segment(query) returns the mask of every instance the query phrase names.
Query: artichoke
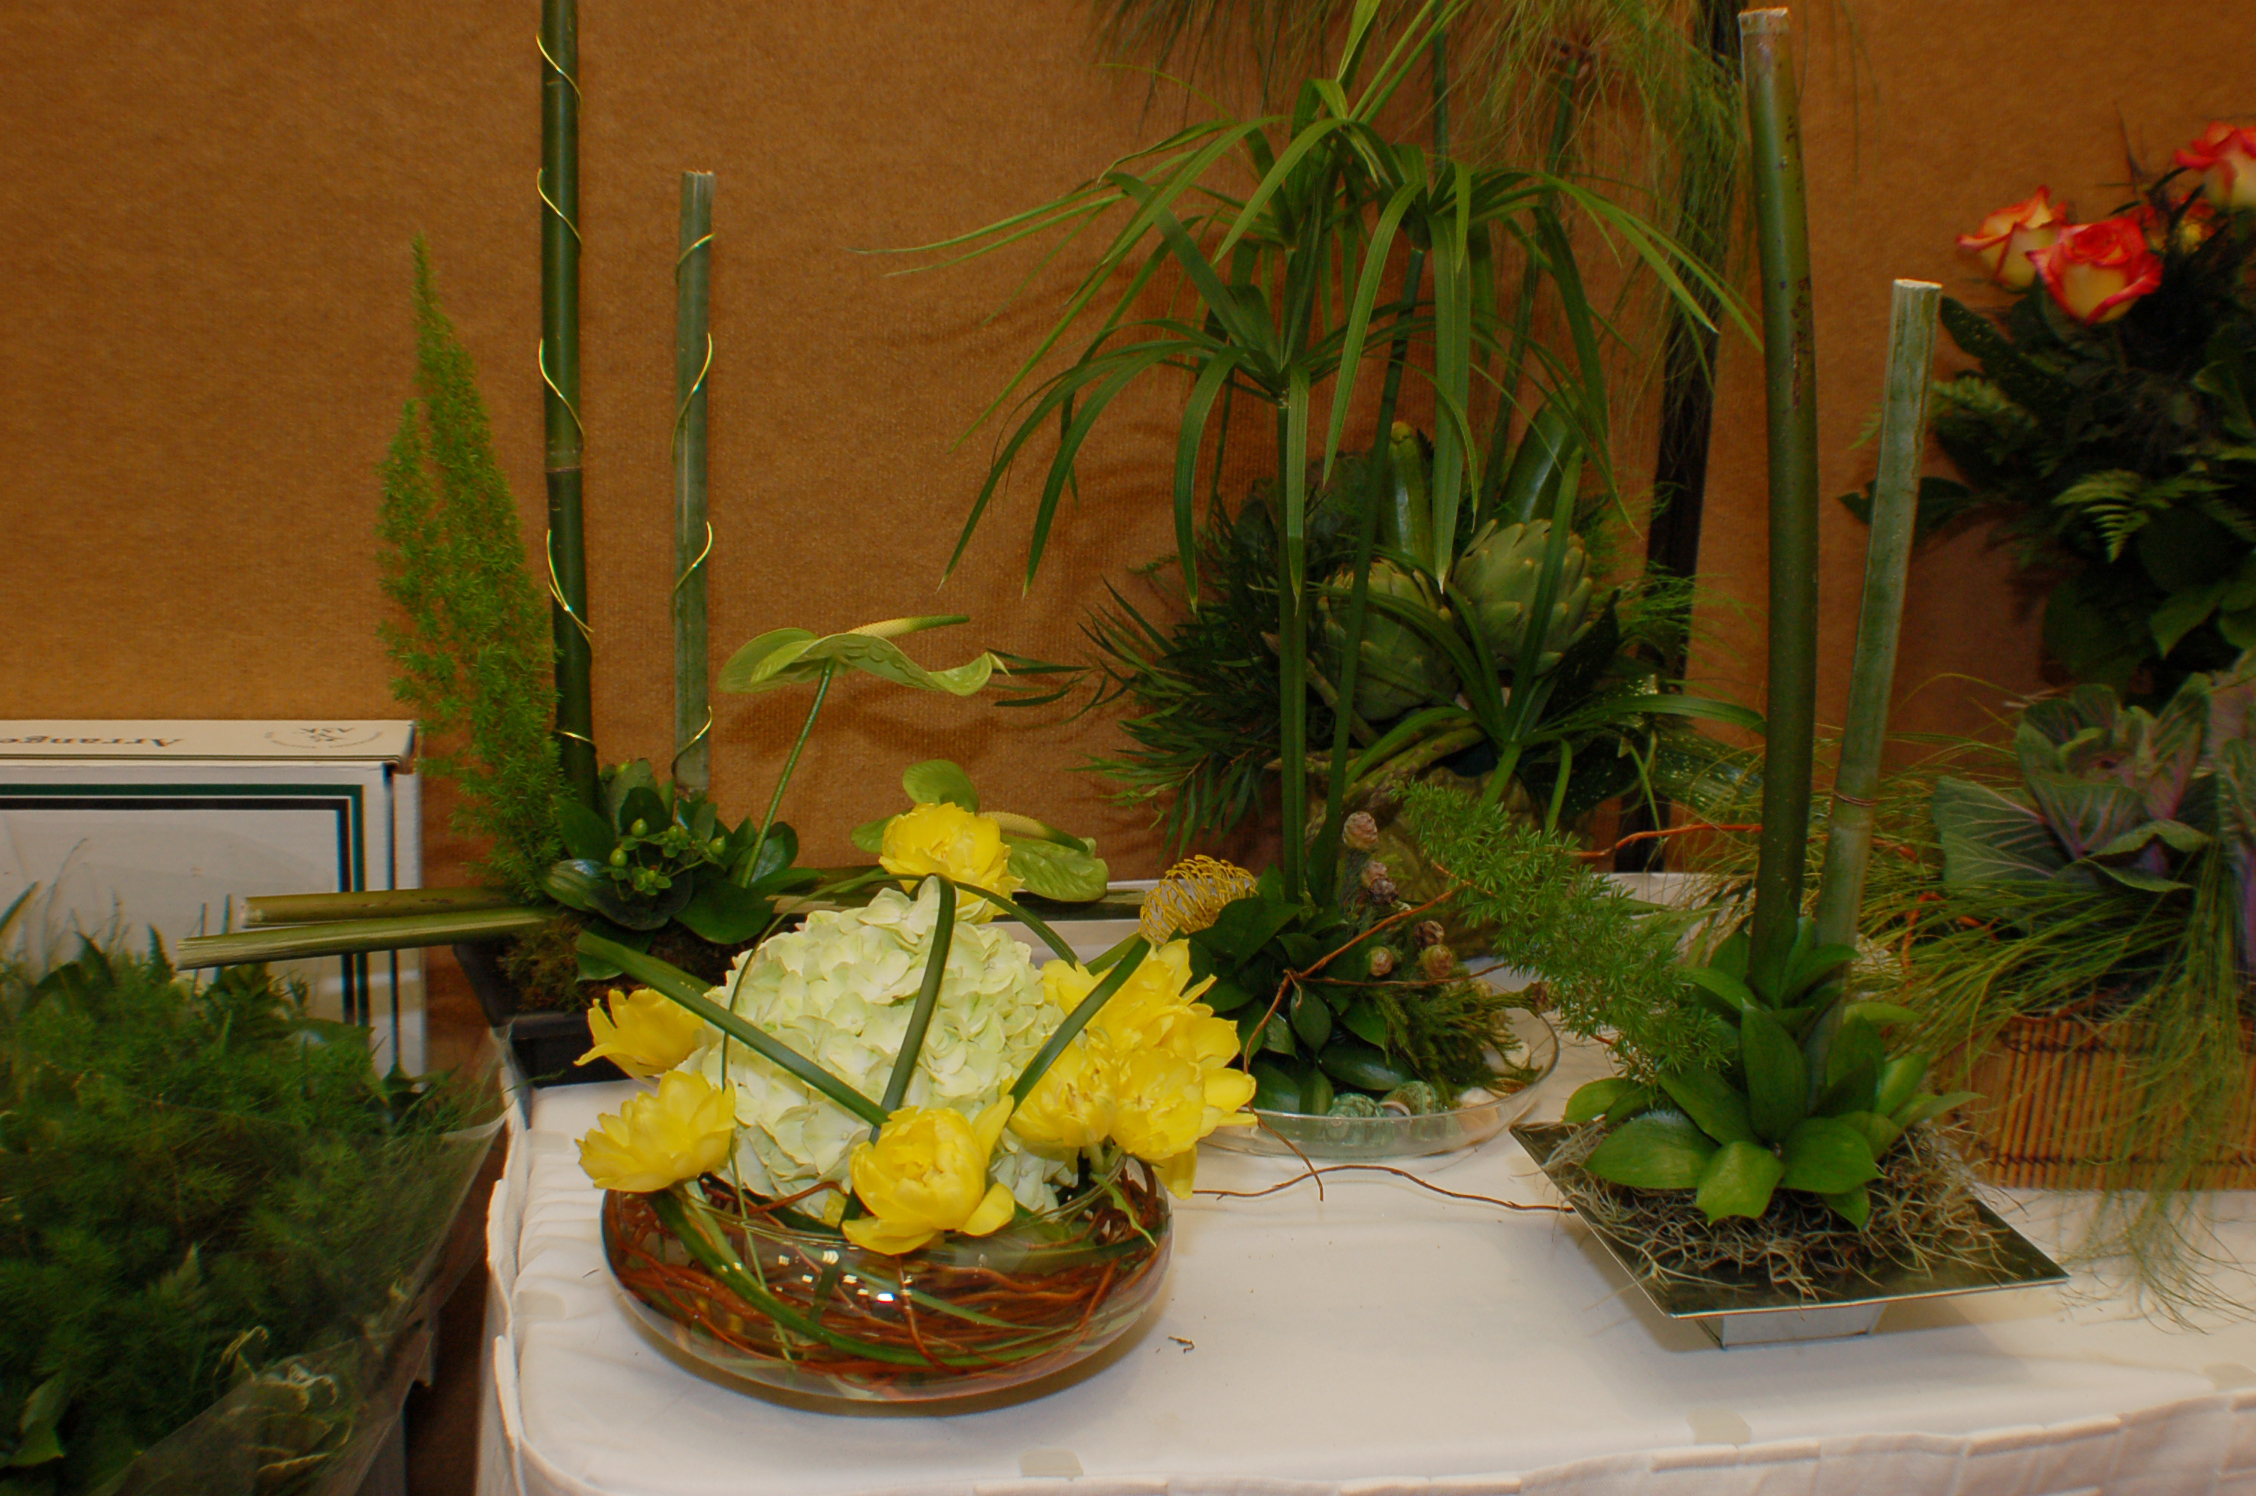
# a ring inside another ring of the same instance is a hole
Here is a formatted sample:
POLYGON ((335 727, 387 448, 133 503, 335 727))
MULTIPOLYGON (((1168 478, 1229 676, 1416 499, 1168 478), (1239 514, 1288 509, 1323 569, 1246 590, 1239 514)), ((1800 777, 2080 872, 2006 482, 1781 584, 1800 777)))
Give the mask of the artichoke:
MULTIPOLYGON (((1367 721, 1384 721, 1427 703, 1447 702, 1456 694, 1457 679, 1444 654, 1413 627, 1380 605, 1381 597, 1431 615, 1437 628, 1449 627, 1445 609, 1429 583, 1421 576, 1383 559, 1372 562, 1369 575, 1369 596, 1354 701, 1355 711, 1367 721)), ((1353 568, 1343 568, 1330 579, 1324 604, 1325 631, 1337 680, 1346 643, 1345 617, 1354 580, 1353 568)))
MULTIPOLYGON (((1550 521, 1541 519, 1505 525, 1491 520, 1474 538, 1452 571, 1452 584, 1462 593, 1480 637, 1502 669, 1513 665, 1538 588, 1550 535, 1550 521)), ((1581 537, 1570 533, 1535 668, 1538 673, 1550 671, 1594 622, 1591 605, 1594 590, 1581 537)))

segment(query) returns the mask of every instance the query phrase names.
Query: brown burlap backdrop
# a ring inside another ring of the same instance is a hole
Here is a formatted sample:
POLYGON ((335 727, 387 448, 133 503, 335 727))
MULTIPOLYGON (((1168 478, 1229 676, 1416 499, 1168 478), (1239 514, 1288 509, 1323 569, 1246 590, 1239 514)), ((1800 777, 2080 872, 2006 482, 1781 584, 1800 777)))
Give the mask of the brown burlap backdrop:
MULTIPOLYGON (((409 238, 428 234, 445 298, 476 358, 531 546, 540 539, 535 0, 194 5, 178 0, 30 0, 0 18, 0 395, 0 715, 374 717, 396 713, 378 643, 374 473, 409 387, 409 238)), ((1031 340, 1056 287, 990 322, 1024 260, 893 278, 898 262, 854 252, 935 240, 1057 193, 1176 117, 1147 115, 1144 81, 1092 67, 1078 0, 846 0, 806 5, 583 3, 586 483, 597 732, 606 760, 669 751, 671 283, 679 170, 717 171, 712 437, 713 659, 779 623, 829 629, 905 612, 966 611, 976 623, 918 649, 950 663, 976 642, 1065 658, 1102 579, 1168 548, 1165 391, 1097 437, 1051 564, 1022 596, 1023 483, 949 582, 940 572, 984 464, 985 439, 954 444, 1031 340)), ((1804 51, 1828 496, 1868 477, 1872 454, 1854 445, 1877 398, 1890 276, 1923 275, 1967 291, 1950 235, 2043 181, 2098 214, 2122 176, 2118 120, 2157 157, 2214 117, 2255 107, 2256 40, 2227 6, 2111 0, 1865 0, 1814 7, 1804 51)), ((939 752, 962 759, 994 800, 1097 833, 1121 875, 1155 871, 1157 843, 1072 764, 1115 740, 1108 724, 1056 726, 855 683, 841 692, 790 807, 817 859, 846 856, 845 828, 895 806, 903 764, 939 752)), ((1957 671, 2017 688, 2037 680, 2035 623, 2007 586, 2005 560, 1969 534, 1918 560, 1900 676, 1905 729, 1966 728, 1980 717, 1957 671)), ((1744 689, 1759 676, 1762 588, 1760 359, 1730 339, 1702 560, 1719 593, 1706 672, 1744 689)), ((805 700, 717 698, 715 787, 732 815, 755 809, 805 700)), ((1824 710, 1839 711, 1851 639, 1863 532, 1827 502, 1824 710)), ((462 850, 434 818, 430 878, 459 876, 462 850)))

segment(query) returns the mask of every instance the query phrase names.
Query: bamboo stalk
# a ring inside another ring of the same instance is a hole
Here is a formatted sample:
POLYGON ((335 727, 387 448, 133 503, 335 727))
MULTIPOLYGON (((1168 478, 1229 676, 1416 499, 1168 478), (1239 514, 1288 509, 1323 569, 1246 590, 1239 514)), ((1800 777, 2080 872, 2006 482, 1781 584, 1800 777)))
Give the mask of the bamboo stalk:
POLYGON ((576 0, 543 0, 539 45, 542 56, 542 163, 538 185, 542 202, 542 330, 538 359, 543 380, 548 513, 547 560, 551 587, 559 757, 568 788, 592 809, 599 805, 597 758, 592 736, 591 662, 582 507, 582 425, 579 413, 579 270, 578 109, 576 0))
POLYGON ((186 939, 180 943, 177 965, 183 969, 281 961, 309 957, 436 946, 528 932, 552 922, 556 911, 524 905, 266 928, 186 939))
POLYGON ((481 888, 418 888, 254 897, 244 899, 245 927, 270 927, 279 925, 353 920, 509 907, 518 902, 507 893, 481 888))
POLYGON ((704 794, 710 787, 710 731, 712 723, 708 694, 707 579, 705 564, 713 536, 708 518, 706 377, 712 360, 709 302, 714 176, 710 173, 684 172, 681 183, 679 252, 676 265, 677 315, 675 346, 678 412, 673 436, 675 579, 673 594, 675 686, 675 751, 671 773, 677 788, 704 794))
POLYGON ((1901 279, 1894 281, 1890 340, 1865 579, 1847 712, 1816 911, 1816 934, 1822 943, 1848 943, 1855 939, 1868 861, 1909 559, 1914 530, 1940 288, 1936 283, 1901 279))
POLYGON ((1761 277, 1768 427, 1770 518, 1767 718, 1761 836, 1751 939, 1751 971, 1773 986, 1782 976, 1799 920, 1807 840, 1814 736, 1817 605, 1817 435, 1814 342, 1799 119, 1791 69, 1789 12, 1782 8, 1741 11, 1742 77, 1747 99, 1752 151, 1752 181, 1761 277))

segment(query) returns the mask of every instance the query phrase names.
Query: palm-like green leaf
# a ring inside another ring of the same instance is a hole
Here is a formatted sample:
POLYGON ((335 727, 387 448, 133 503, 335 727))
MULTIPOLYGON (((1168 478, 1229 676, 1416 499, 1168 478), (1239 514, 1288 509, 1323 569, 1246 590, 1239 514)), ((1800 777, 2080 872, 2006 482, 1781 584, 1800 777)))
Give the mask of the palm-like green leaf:
POLYGON ((814 684, 838 668, 856 669, 896 684, 970 697, 985 687, 1000 661, 987 651, 960 665, 940 670, 927 669, 910 658, 892 639, 906 634, 968 621, 959 615, 888 619, 839 634, 819 636, 805 629, 785 628, 762 634, 739 649, 723 667, 717 681, 718 689, 738 693, 757 693, 792 685, 814 684))

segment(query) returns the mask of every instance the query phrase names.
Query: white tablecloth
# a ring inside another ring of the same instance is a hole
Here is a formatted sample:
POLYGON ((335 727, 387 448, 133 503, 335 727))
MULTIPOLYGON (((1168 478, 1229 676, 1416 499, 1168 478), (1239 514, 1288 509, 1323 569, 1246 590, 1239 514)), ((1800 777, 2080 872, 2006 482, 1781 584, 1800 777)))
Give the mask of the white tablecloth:
MULTIPOLYGON (((1089 1378, 1035 1402, 954 1416, 837 1417, 782 1408, 699 1379, 653 1348, 625 1315, 598 1250, 597 1195, 578 1168, 574 1140, 628 1088, 615 1084, 544 1091, 516 1135, 488 1227, 491 1270, 480 1493, 819 1496, 1480 1496, 1496 1493, 1995 1493, 2256 1492, 2256 1325, 2187 1333, 2133 1315, 2122 1302, 2041 1288, 1894 1308, 1871 1338, 1725 1350, 1653 1313, 1571 1218, 1448 1201, 1383 1175, 1348 1176, 1260 1201, 1201 1199, 1178 1208, 1172 1278, 1157 1316, 1121 1355, 1089 1378)), ((1532 1201, 1551 1197, 1509 1136, 1419 1170, 1450 1189, 1532 1201)), ((1200 1186, 1241 1189, 1275 1181, 1297 1165, 1207 1152, 1200 1186)), ((2007 1217, 2048 1247, 2047 1220, 2007 1204, 2007 1217)), ((1572 1081, 1564 1074, 1546 1092, 1552 1109, 1572 1081)))

